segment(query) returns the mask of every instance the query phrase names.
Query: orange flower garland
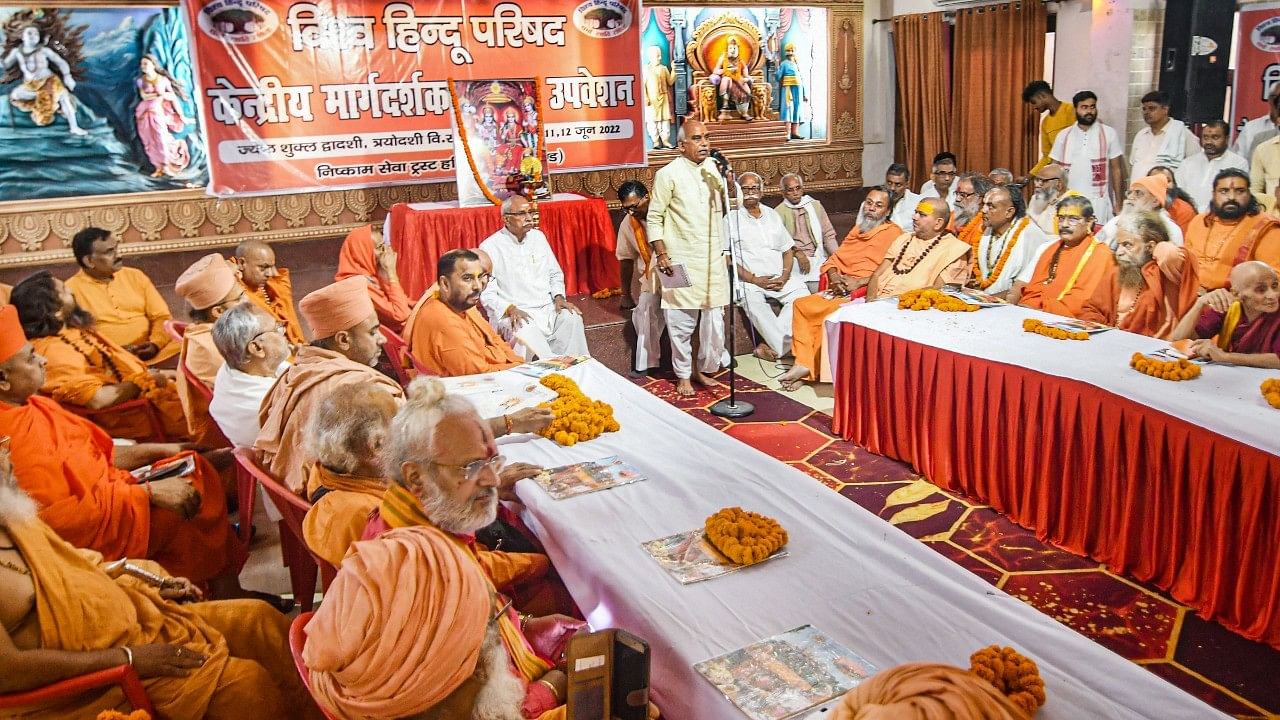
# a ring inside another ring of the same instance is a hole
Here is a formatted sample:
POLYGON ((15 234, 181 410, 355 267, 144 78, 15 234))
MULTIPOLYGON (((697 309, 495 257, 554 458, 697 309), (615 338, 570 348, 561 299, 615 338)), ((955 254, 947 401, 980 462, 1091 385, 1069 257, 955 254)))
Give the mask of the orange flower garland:
POLYGON ((591 294, 593 298, 602 300, 621 295, 622 294, 620 288, 606 288, 591 294))
POLYGON ((1088 333, 1081 331, 1069 331, 1047 325, 1038 319, 1028 318, 1023 321, 1023 331, 1037 334, 1054 339, 1063 340, 1088 340, 1090 336, 1088 333))
POLYGON ((1164 361, 1146 356, 1141 353, 1134 353, 1131 359, 1131 367, 1144 374, 1161 379, 1173 381, 1178 381, 1194 379, 1201 375, 1201 366, 1184 358, 1173 361, 1164 361))
POLYGON ((483 194, 493 205, 500 205, 501 201, 494 195, 480 175, 467 140, 467 132, 462 117, 454 79, 448 78, 447 83, 452 102, 451 104, 454 116, 457 133, 472 175, 483 194))
POLYGON ((1031 718, 1046 701, 1045 685, 1035 662, 1017 652, 1012 648, 993 645, 977 651, 970 656, 970 672, 989 682, 1027 715, 1031 718))
POLYGON ((705 520, 705 534, 715 548, 735 563, 742 565, 750 565, 763 561, 787 543, 788 535, 776 520, 753 512, 744 511, 739 506, 720 510, 705 520))
POLYGON ((541 432, 542 436, 564 446, 570 446, 593 439, 605 432, 617 432, 621 427, 613 416, 613 407, 601 401, 594 401, 585 396, 574 381, 564 375, 552 374, 541 379, 540 384, 556 392, 557 399, 544 405, 552 410, 554 418, 551 424, 541 432))
POLYGON ((974 279, 974 284, 980 289, 985 290, 995 283, 1001 274, 1019 240, 1021 235, 1030 223, 1030 218, 1024 217, 1007 244, 997 262, 988 276, 984 277, 981 272, 978 256, 980 242, 982 235, 978 235, 978 244, 973 245, 972 260, 972 272, 974 279))
POLYGON ((97 720, 151 720, 151 715, 144 710, 134 710, 128 714, 123 713, 115 710, 106 710, 98 713, 97 720))
POLYGON ((976 252, 982 236, 985 230, 983 221, 984 217, 983 213, 979 212, 958 232, 958 238, 968 244, 976 252))
POLYGON ((920 311, 932 308, 945 312, 972 312, 978 310, 980 306, 967 303, 959 299, 932 288, 907 291, 899 296, 898 308, 916 311, 920 311))
POLYGON ((1261 384, 1260 389, 1263 396, 1273 408, 1280 409, 1280 378, 1267 379, 1261 384))

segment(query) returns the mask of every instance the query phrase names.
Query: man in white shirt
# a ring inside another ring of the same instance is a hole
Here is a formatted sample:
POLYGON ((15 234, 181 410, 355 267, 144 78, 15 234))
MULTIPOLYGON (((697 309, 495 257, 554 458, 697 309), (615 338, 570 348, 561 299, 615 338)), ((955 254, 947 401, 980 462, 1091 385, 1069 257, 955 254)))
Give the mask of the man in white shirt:
POLYGON ((808 293, 805 283, 795 270, 795 244, 777 212, 761 203, 764 182, 755 172, 746 172, 739 177, 743 205, 725 217, 728 237, 738 239, 737 268, 746 312, 760 339, 755 351, 756 356, 772 362, 790 353, 794 301, 808 293), (781 304, 781 311, 775 314, 768 300, 773 300, 781 304))
MULTIPOLYGON (((1184 241, 1183 234, 1166 209, 1169 183, 1163 174, 1157 173, 1152 175, 1133 179, 1122 208, 1122 214, 1155 213, 1160 219, 1173 245, 1182 246, 1184 241)), ((1118 215, 1107 222, 1095 237, 1115 250, 1120 219, 1118 215)))
POLYGON ((634 356, 634 372, 643 375, 660 364, 660 339, 665 326, 665 320, 661 305, 661 287, 657 277, 656 263, 647 238, 646 218, 649 200, 648 189, 637 180, 624 181, 617 192, 625 216, 618 227, 616 256, 620 262, 622 309, 631 311, 631 318, 636 334, 636 344, 634 356))
MULTIPOLYGON (((910 170, 905 164, 893 163, 886 169, 884 186, 891 192, 890 200, 891 212, 886 221, 891 222, 902 228, 912 228, 914 210, 922 197, 909 189, 910 177, 910 170)), ((863 225, 865 218, 861 205, 856 220, 857 225, 863 225)))
POLYGON ((1130 178, 1145 177, 1154 166, 1161 165, 1177 171, 1184 159, 1198 153, 1199 149, 1196 137, 1181 121, 1169 117, 1169 97, 1167 93, 1155 91, 1145 94, 1141 101, 1142 115, 1146 126, 1137 132, 1132 143, 1130 178))
POLYGON ((213 397, 208 411, 225 436, 236 447, 252 447, 259 433, 259 410, 263 400, 287 365, 292 350, 277 320, 263 309, 249 302, 243 302, 222 313, 214 324, 211 332, 215 346, 225 361, 215 377, 213 397))
POLYGON ((540 359, 565 355, 589 355, 580 310, 566 300, 563 273, 544 234, 534 227, 529 200, 514 194, 502 203, 504 228, 484 240, 479 247, 489 255, 493 264, 492 280, 482 293, 481 300, 495 329, 525 360, 540 359))
POLYGON ((1039 248, 1049 241, 1049 237, 1026 213, 1025 202, 1021 193, 1011 191, 1008 185, 997 185, 986 192, 981 204, 984 232, 980 239, 973 263, 977 268, 968 284, 993 295, 1005 297, 1011 288, 1014 280, 1030 260, 1037 255, 1039 248))
POLYGON ((803 177, 796 173, 788 173, 781 178, 784 200, 774 208, 788 231, 795 239, 797 274, 811 292, 817 292, 820 276, 819 269, 826 259, 838 249, 839 245, 835 231, 821 202, 805 193, 803 177))
POLYGON ((1261 143, 1280 135, 1280 84, 1275 84, 1268 98, 1269 114, 1247 121, 1237 134, 1236 140, 1232 147, 1234 153, 1250 161, 1253 153, 1261 143))
POLYGON ((1077 93, 1072 99, 1077 122, 1057 135, 1050 157, 1056 163, 1063 166, 1067 173, 1067 188, 1089 199, 1098 222, 1105 222, 1112 217, 1112 208, 1118 205, 1124 191, 1125 169, 1123 161, 1124 149, 1122 141, 1115 129, 1097 121, 1097 95, 1088 90, 1077 93))
POLYGON ((921 187, 920 198, 934 197, 945 198, 948 205, 954 207, 956 184, 958 169, 955 155, 946 151, 936 154, 933 160, 931 180, 927 182, 921 187))
POLYGON ((1202 152, 1188 157, 1176 171, 1177 184, 1192 198, 1197 212, 1206 211, 1213 197, 1212 187, 1214 178, 1222 169, 1235 168, 1249 172, 1249 162, 1243 157, 1227 149, 1230 126, 1225 121, 1215 120, 1205 124, 1202 130, 1200 141, 1202 152))

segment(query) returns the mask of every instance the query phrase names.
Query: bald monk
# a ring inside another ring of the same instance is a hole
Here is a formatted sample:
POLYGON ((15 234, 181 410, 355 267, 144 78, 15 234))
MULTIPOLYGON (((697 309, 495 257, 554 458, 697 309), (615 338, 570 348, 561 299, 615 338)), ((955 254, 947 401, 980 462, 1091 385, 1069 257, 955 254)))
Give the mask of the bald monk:
POLYGON ((1209 207, 1189 224, 1184 243, 1198 260, 1198 274, 1202 290, 1206 293, 1224 287, 1231 269, 1242 262, 1259 259, 1280 270, 1280 221, 1272 214, 1263 212, 1260 204, 1250 191, 1248 173, 1231 167, 1218 173, 1213 182, 1213 192, 1209 207))
POLYGON ((882 297, 895 296, 912 290, 941 286, 946 283, 963 284, 969 277, 968 257, 972 247, 946 231, 950 218, 950 209, 943 199, 925 197, 919 201, 913 217, 913 232, 902 234, 890 244, 881 263, 868 282, 866 298, 868 302, 882 297))
POLYGON ((1082 195, 1064 198, 1059 204, 1057 214, 1059 240, 1044 245, 1032 261, 1026 265, 1011 290, 1010 301, 1032 308, 1067 317, 1111 325, 1115 324, 1117 305, 1116 265, 1112 251, 1103 243, 1094 238, 1091 231, 1094 221, 1094 212, 1091 202, 1082 195))
POLYGON ((293 293, 288 269, 277 267, 275 253, 269 244, 258 240, 248 240, 237 245, 232 262, 237 266, 241 282, 249 299, 272 314, 284 326, 289 342, 294 345, 306 344, 306 340, 293 303, 293 293))
POLYGON ((306 427, 305 440, 309 461, 305 496, 313 504, 303 519, 303 540, 314 554, 335 566, 340 565, 350 545, 361 537, 371 511, 377 507, 386 489, 385 475, 380 464, 381 452, 389 426, 398 406, 391 394, 380 388, 369 389, 363 385, 347 385, 338 388, 319 402, 306 427))
POLYGON ((72 250, 80 270, 65 282, 80 305, 96 318, 99 333, 149 365, 157 365, 177 355, 180 349, 164 328, 164 322, 171 319, 170 310, 150 279, 140 270, 124 267, 118 252, 118 239, 108 230, 90 227, 77 233, 72 240, 72 250))
MULTIPOLYGON (((39 518, 36 501, 16 485, 6 449, 0 451, 0 693, 26 692, 72 677, 125 664, 132 665, 159 717, 261 720, 320 717, 295 672, 287 646, 288 618, 262 601, 249 600, 199 602, 203 594, 186 578, 169 576, 158 564, 141 560, 107 562, 100 554, 71 546, 39 518)), ((127 713, 132 709, 116 686, 106 686, 45 703, 6 711, 6 716, 64 720, 92 720, 105 710, 127 713)))
POLYGON ((1117 327, 1132 332, 1158 338, 1168 338, 1177 323, 1196 301, 1199 287, 1195 260, 1183 246, 1176 245, 1171 241, 1161 218, 1153 213, 1133 213, 1126 211, 1116 217, 1117 307, 1117 327))
POLYGON ((1196 339, 1192 344, 1193 355, 1217 362, 1271 369, 1280 369, 1280 278, 1271 266, 1260 261, 1250 261, 1234 266, 1229 277, 1230 288, 1218 289, 1200 297, 1174 330, 1171 340, 1196 339))
POLYGON ((183 368, 188 370, 209 389, 213 388, 215 377, 225 361, 214 344, 211 330, 215 321, 223 312, 245 300, 245 291, 238 281, 234 267, 219 254, 215 253, 202 257, 185 270, 176 281, 175 290, 189 305, 192 322, 188 323, 183 333, 176 386, 187 422, 188 436, 204 444, 224 444, 222 435, 210 418, 205 396, 192 387, 183 368))
MULTIPOLYGON (((47 271, 39 271, 15 286, 11 299, 17 309, 27 336, 48 363, 46 382, 40 390, 60 403, 92 409, 105 409, 139 398, 145 398, 155 411, 169 439, 187 439, 188 428, 176 387, 176 373, 170 370, 149 369, 141 360, 96 331, 93 317, 81 308, 63 282, 56 279, 47 271)), ((144 410, 104 414, 94 419, 113 437, 141 440, 152 439, 153 428, 144 410)))
POLYGON ((397 253, 385 239, 380 226, 364 225, 350 232, 341 247, 335 281, 357 276, 365 278, 367 288, 381 324, 402 335, 403 329, 411 309, 411 305, 398 279, 397 264, 397 253))
POLYGON ((129 471, 188 451, 184 445, 143 443, 115 448, 111 438, 94 424, 61 408, 57 403, 35 394, 45 382, 45 361, 25 338, 14 306, 0 306, 0 436, 11 437, 12 460, 21 488, 37 502, 41 518, 70 544, 100 553, 110 561, 126 557, 155 559, 171 573, 201 584, 212 581, 215 594, 234 593, 239 587, 235 579, 245 559, 244 549, 232 541, 223 491, 216 471, 199 455, 191 455, 196 470, 188 475, 139 484, 129 471))
POLYGON ((897 225, 888 221, 892 193, 885 186, 878 186, 871 189, 864 200, 858 225, 852 228, 839 247, 819 269, 826 278, 826 292, 800 298, 794 303, 792 351, 796 362, 780 379, 781 388, 788 392, 797 389, 804 380, 817 380, 824 340, 823 323, 825 318, 865 288, 874 272, 883 260, 889 247, 903 232, 897 225))
POLYGON ((311 344, 298 348, 294 365, 286 370, 263 400, 259 413, 260 430, 255 444, 265 465, 275 477, 297 494, 303 494, 306 482, 306 454, 302 443, 305 427, 323 398, 343 385, 358 384, 370 389, 383 388, 395 398, 403 397, 401 387, 374 368, 386 341, 378 329, 378 319, 363 278, 351 277, 319 289, 304 297, 299 308, 316 338, 311 344))
POLYGON ((492 372, 516 366, 524 362, 495 331, 479 312, 480 296, 486 282, 487 273, 477 254, 470 250, 453 250, 441 256, 437 264, 437 290, 426 297, 413 313, 411 323, 407 327, 407 341, 413 355, 426 370, 434 375, 446 377, 492 372))

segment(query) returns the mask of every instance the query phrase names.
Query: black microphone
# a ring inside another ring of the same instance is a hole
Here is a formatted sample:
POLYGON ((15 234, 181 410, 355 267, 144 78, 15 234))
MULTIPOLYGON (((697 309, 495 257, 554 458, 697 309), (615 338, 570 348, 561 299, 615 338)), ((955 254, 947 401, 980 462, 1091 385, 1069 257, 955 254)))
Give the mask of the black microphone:
POLYGON ((709 155, 716 163, 721 175, 726 176, 731 169, 731 164, 725 155, 719 149, 712 149, 709 154, 709 155))

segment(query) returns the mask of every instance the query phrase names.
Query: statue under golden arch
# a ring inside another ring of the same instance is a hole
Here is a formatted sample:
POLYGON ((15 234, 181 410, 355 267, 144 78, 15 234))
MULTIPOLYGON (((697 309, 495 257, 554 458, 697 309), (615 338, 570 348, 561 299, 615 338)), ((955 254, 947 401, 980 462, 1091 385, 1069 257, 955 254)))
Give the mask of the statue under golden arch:
POLYGON ((765 51, 759 29, 747 19, 733 13, 724 13, 699 23, 686 47, 686 56, 693 71, 690 89, 691 114, 703 122, 724 122, 738 120, 773 119, 770 109, 773 89, 764 77, 765 51))

